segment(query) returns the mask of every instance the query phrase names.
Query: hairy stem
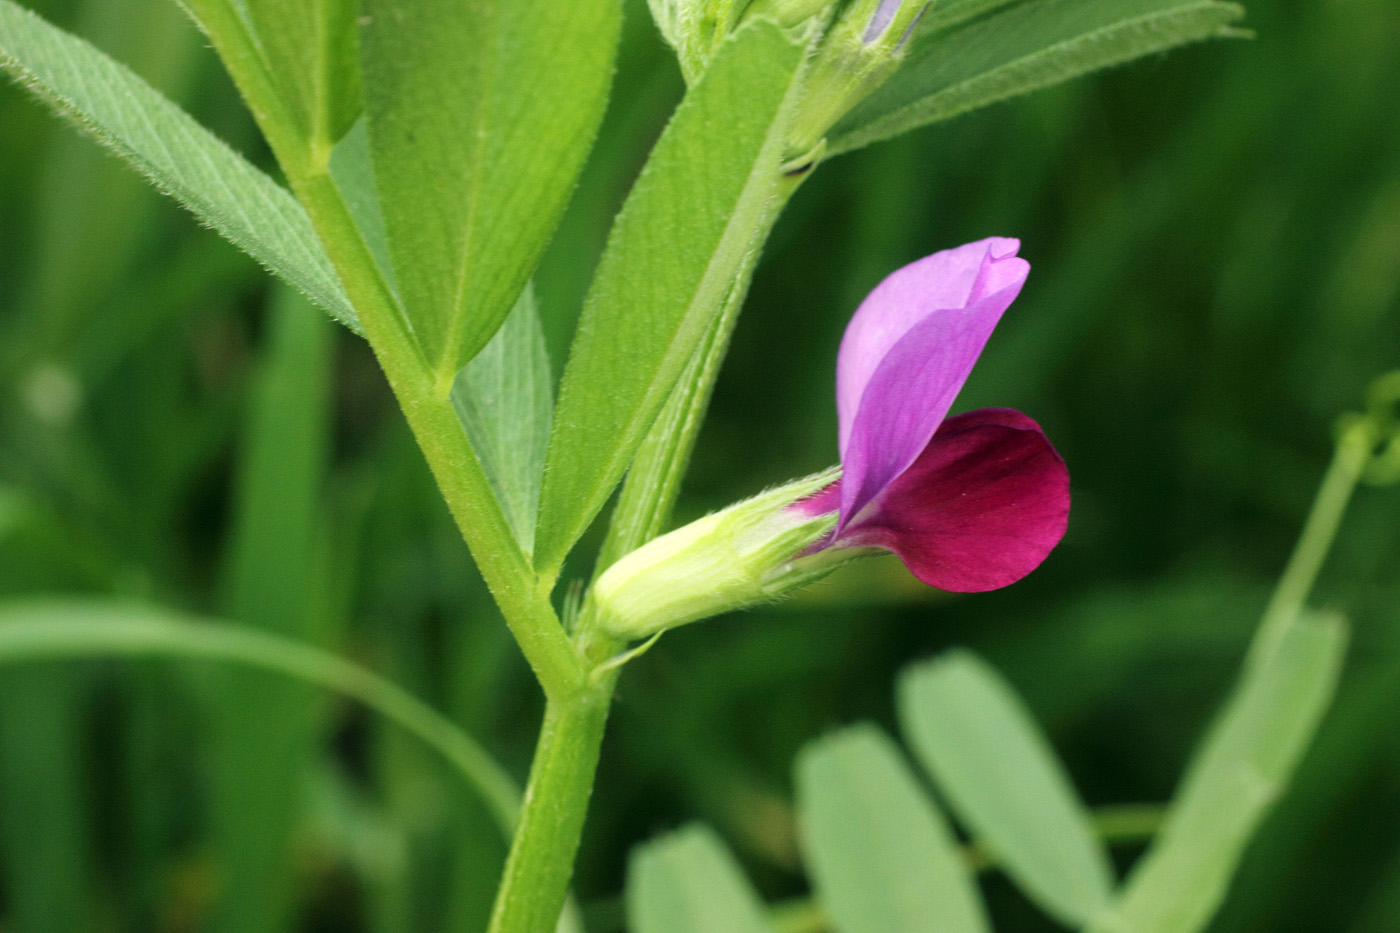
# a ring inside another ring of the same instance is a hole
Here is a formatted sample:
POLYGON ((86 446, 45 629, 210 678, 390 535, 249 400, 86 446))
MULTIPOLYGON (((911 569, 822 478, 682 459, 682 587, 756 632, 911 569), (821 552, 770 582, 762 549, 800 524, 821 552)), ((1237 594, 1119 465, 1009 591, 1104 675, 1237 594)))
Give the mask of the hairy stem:
POLYGON ((434 375, 420 354, 396 304, 329 174, 316 173, 293 178, 293 188, 306 207, 358 312, 371 345, 460 530, 512 632, 548 697, 562 696, 577 690, 583 681, 583 666, 526 556, 521 552, 451 403, 436 390, 434 375))
POLYGON ((553 930, 563 907, 590 798, 613 689, 613 679, 564 698, 549 699, 531 768, 524 804, 493 909, 488 933, 543 933, 553 930))

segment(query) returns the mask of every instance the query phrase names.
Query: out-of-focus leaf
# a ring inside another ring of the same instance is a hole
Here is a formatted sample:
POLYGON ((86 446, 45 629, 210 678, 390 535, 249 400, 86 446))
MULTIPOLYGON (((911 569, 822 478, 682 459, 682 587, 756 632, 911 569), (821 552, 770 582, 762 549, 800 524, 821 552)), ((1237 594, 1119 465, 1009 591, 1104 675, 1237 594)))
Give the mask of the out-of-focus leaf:
POLYGON ((508 318, 480 353, 458 374, 451 399, 516 538, 525 554, 532 553, 541 481, 553 407, 550 363, 532 286, 527 285, 508 318))
POLYGON ((1345 620, 1331 614, 1304 612, 1285 630, 1274 651, 1249 667, 1185 774, 1155 843, 1134 868, 1120 896, 1115 919, 1094 928, 1102 933, 1126 929, 1138 933, 1190 933, 1204 928, 1219 907, 1250 838, 1286 786, 1335 691, 1346 642, 1345 620))
POLYGON ((796 779, 801 841, 815 889, 835 929, 845 933, 976 933, 989 929, 984 907, 954 838, 943 817, 919 784, 892 740, 874 726, 862 725, 823 739, 806 748, 797 762, 796 779))
POLYGON ((1024 891, 1054 917, 1076 927, 1104 914, 1109 909, 1113 880, 1108 855, 1094 835, 1090 819, 1050 745, 1010 686, 989 665, 967 652, 951 652, 935 660, 912 667, 901 676, 897 690, 899 716, 909 744, 947 798, 956 815, 1024 891))
POLYGON ((40 668, 0 673, 0 801, 6 817, 0 824, 0 857, 7 888, 6 924, 20 930, 89 930, 96 921, 91 901, 81 895, 92 888, 94 872, 92 828, 87 815, 91 806, 91 789, 84 779, 84 678, 72 669, 47 664, 40 668))
POLYGON ((416 338, 445 393, 462 366, 490 339, 517 299, 559 219, 602 117, 613 66, 620 13, 617 0, 543 0, 532 2, 434 0, 405 4, 392 0, 367 0, 361 44, 371 153, 397 284, 416 338))
MULTIPOLYGON (((889 80, 836 125, 829 137, 828 154, 844 152, 1002 100, 1185 43, 1230 34, 1229 25, 1244 15, 1241 6, 1212 0, 1028 0, 954 29, 917 31, 904 62, 889 80)), ((958 8, 974 6, 971 0, 958 8)))
POLYGON ((804 49, 774 24, 760 18, 746 25, 723 43, 698 82, 682 101, 618 216, 587 299, 563 377, 547 460, 535 562, 544 573, 553 571, 606 500, 727 296, 763 222, 780 173, 786 124, 795 98, 804 49))
MULTIPOLYGON (((167 208, 148 188, 144 180, 80 134, 58 133, 43 154, 43 176, 35 192, 35 229, 23 235, 33 248, 33 258, 21 264, 26 282, 19 293, 28 296, 12 312, 27 317, 35 336, 6 343, 5 352, 27 356, 27 364, 69 359, 76 342, 96 338, 115 344, 113 332, 142 329, 131 320, 143 316, 147 308, 132 309, 130 314, 112 315, 112 295, 122 288, 160 235, 167 208)), ((195 81, 200 37, 183 11, 170 4, 153 4, 135 0, 110 0, 82 4, 79 32, 126 64, 131 70, 179 101, 195 81)))
POLYGON ((300 204, 284 189, 243 159, 144 81, 84 41, 57 28, 8 0, 0 0, 0 65, 56 110, 79 124, 203 220, 353 330, 360 332, 359 322, 300 204))
POLYGON ((626 888, 626 903, 630 931, 640 933, 772 933, 761 901, 720 839, 708 828, 697 824, 638 848, 631 857, 626 888))
MULTIPOLYGON (((325 640, 328 590, 326 525, 322 507, 330 430, 330 327, 289 290, 282 290, 269 311, 270 326, 241 448, 228 560, 224 570, 223 612, 245 624, 314 644, 325 640)), ((225 892, 216 928, 234 933, 278 933, 290 925, 294 903, 291 836, 302 800, 300 789, 312 757, 322 707, 312 689, 265 671, 227 671, 215 681, 212 828, 224 856, 225 892)))

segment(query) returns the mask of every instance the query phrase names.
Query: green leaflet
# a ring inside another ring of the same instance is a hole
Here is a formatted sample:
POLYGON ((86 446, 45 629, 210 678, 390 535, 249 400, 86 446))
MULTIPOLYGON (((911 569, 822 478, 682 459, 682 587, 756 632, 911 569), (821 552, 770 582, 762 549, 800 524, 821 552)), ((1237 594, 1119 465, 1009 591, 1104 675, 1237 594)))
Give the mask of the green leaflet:
POLYGON ((322 159, 350 127, 363 109, 356 31, 359 0, 181 0, 212 40, 241 88, 265 125, 268 120, 297 141, 297 146, 322 159))
POLYGON ((850 728, 809 745, 797 760, 796 775, 800 836, 809 873, 834 929, 847 933, 984 933, 991 928, 975 884, 946 820, 920 785, 892 739, 868 723, 850 728))
POLYGON ((723 843, 707 826, 693 825, 636 849, 629 865, 626 900, 629 929, 637 933, 772 933, 762 903, 723 843))
MULTIPOLYGON (((1208 0, 1025 0, 957 28, 916 30, 905 61, 890 79, 837 124, 829 135, 828 154, 844 152, 999 101, 1185 43, 1232 34, 1229 25, 1244 15, 1239 5, 1208 0)), ((988 0, 964 0, 933 24, 948 23, 999 5, 988 0)), ((937 17, 937 4, 929 14, 937 17)))
POLYGON ((242 0, 253 25, 253 35, 281 98, 299 124, 306 138, 326 147, 340 139, 351 126, 363 108, 355 23, 359 8, 359 0, 242 0))
POLYGON ((1101 933, 1130 929, 1134 933, 1190 933, 1203 929, 1218 910, 1248 842, 1290 779, 1336 689, 1346 641, 1346 622, 1336 615, 1308 611, 1295 618, 1284 631, 1272 652, 1247 668, 1238 686, 1186 772, 1156 842, 1135 866, 1120 895, 1116 919, 1092 928, 1101 933))
POLYGON ((80 39, 57 28, 8 0, 0 0, 0 66, 32 89, 53 108, 74 120, 196 215, 353 330, 360 332, 359 322, 300 204, 286 191, 246 161, 129 70, 80 39))
POLYGON ((933 778, 961 822, 987 848, 1024 891, 1053 916, 1069 926, 1078 926, 1107 912, 1114 882, 1108 856, 1052 748, 1008 684, 989 665, 967 652, 956 651, 908 669, 901 676, 897 689, 899 718, 908 743, 933 778))
POLYGON ((532 553, 541 481, 553 407, 550 363, 532 286, 528 284, 498 332, 456 378, 452 401, 523 554, 532 553))
POLYGON ((515 303, 559 219, 596 132, 607 100, 619 25, 620 5, 614 0, 540 0, 533 2, 434 0, 406 4, 391 0, 367 0, 361 43, 371 155, 397 287, 412 330, 445 395, 461 367, 485 345, 515 303))
POLYGON ((584 308, 562 380, 547 462, 536 541, 536 567, 545 575, 558 571, 565 555, 608 498, 681 373, 704 338, 766 222, 780 174, 786 124, 799 86, 804 49, 770 21, 758 18, 724 41, 697 84, 685 95, 616 220, 584 308))

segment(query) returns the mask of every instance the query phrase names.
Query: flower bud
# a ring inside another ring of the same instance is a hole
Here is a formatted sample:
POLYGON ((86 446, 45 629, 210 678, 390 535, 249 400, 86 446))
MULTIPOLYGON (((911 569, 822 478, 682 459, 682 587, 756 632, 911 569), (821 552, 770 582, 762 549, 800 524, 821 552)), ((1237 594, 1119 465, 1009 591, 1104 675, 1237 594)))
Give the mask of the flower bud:
POLYGON ((838 557, 814 550, 832 530, 838 518, 834 509, 817 514, 792 506, 830 486, 839 476, 839 467, 763 493, 707 516, 656 539, 617 561, 600 576, 589 597, 602 629, 622 640, 643 638, 674 627, 777 598, 825 574, 856 554, 848 551, 838 557))
POLYGON ((915 23, 928 5, 927 0, 857 0, 844 11, 822 40, 808 77, 803 101, 794 123, 788 151, 798 153, 812 150, 836 123, 887 79, 901 63, 907 41, 915 23))

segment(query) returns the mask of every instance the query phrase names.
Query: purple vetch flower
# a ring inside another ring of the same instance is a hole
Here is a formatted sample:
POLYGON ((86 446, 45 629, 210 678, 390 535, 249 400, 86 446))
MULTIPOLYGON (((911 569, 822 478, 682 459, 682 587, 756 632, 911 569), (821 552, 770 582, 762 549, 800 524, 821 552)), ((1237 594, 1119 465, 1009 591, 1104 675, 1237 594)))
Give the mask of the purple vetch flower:
POLYGON ((930 255, 891 274, 862 302, 847 328, 838 355, 836 386, 842 478, 794 507, 801 515, 840 514, 833 532, 806 553, 832 548, 877 547, 893 551, 919 579, 942 590, 981 592, 1013 583, 1038 566, 1064 535, 1069 511, 1068 472, 1063 461, 1033 419, 1011 409, 983 409, 948 418, 947 413, 1003 312, 1019 294, 1030 265, 1017 256, 1018 239, 991 238, 930 255))
POLYGON ((892 551, 924 582, 949 591, 976 592, 1008 585, 1035 569, 1064 535, 1069 510, 1068 469, 1033 420, 1010 409, 984 409, 948 418, 947 413, 1003 312, 1019 293, 1029 270, 1014 239, 992 238, 929 256, 891 274, 865 299, 848 326, 838 357, 836 388, 842 466, 768 490, 660 536, 618 560, 597 579, 585 607, 611 636, 626 641, 652 636, 670 628, 787 595, 875 547, 892 551))

